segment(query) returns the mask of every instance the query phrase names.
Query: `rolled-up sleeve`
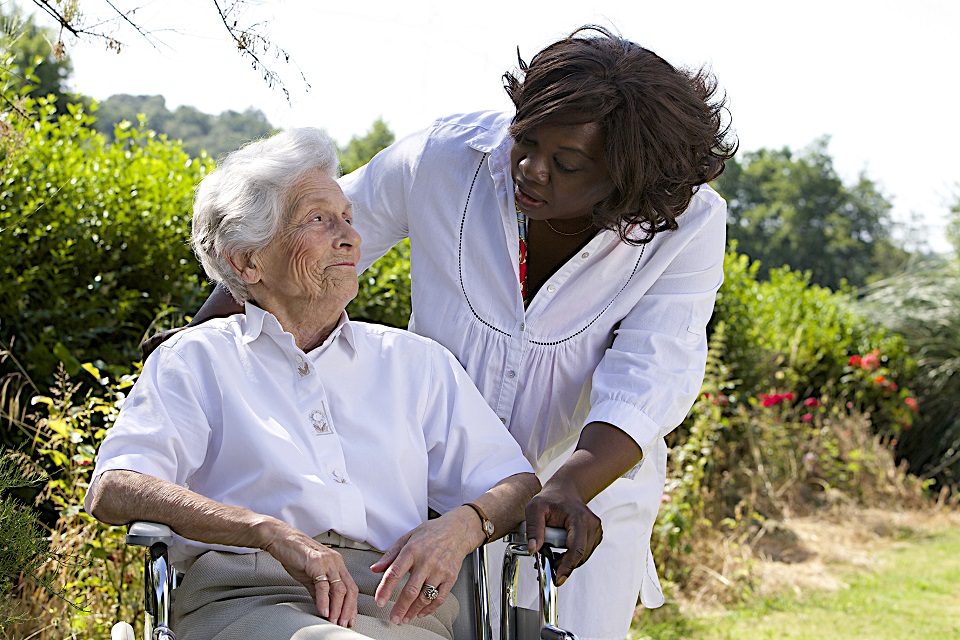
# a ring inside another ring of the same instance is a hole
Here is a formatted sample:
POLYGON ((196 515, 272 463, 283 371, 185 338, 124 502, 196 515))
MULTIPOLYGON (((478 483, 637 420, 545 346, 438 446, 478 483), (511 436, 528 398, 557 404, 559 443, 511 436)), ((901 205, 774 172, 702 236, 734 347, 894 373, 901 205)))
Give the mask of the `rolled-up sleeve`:
POLYGON ((202 390, 194 373, 179 353, 163 345, 146 362, 138 380, 129 396, 125 401, 116 423, 108 432, 98 451, 92 482, 85 498, 85 507, 89 507, 97 487, 97 481, 104 472, 111 470, 127 470, 150 475, 184 486, 189 477, 202 463, 208 448, 211 431, 204 405, 202 390))
POLYGON ((678 249, 661 275, 620 323, 611 346, 605 353, 592 377, 591 409, 585 422, 605 422, 615 425, 633 438, 647 455, 652 444, 678 426, 688 413, 700 390, 704 375, 707 352, 706 328, 713 311, 716 294, 723 280, 726 210, 724 202, 718 198, 698 231, 687 236, 689 240, 678 249))
POLYGON ((439 345, 435 344, 429 361, 431 369, 427 378, 429 392, 427 396, 424 424, 429 464, 428 494, 430 507, 442 513, 477 498, 505 478, 520 473, 533 473, 533 468, 523 455, 519 446, 484 400, 473 383, 453 356, 439 345))

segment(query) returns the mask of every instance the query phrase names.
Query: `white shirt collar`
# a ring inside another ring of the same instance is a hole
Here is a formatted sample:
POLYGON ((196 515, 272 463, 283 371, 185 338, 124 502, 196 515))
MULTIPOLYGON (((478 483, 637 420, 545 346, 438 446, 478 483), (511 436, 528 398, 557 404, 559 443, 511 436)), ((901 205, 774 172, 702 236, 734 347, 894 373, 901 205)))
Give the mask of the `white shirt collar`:
MULTIPOLYGON (((296 348, 293 336, 283 329, 278 320, 273 314, 248 301, 245 305, 245 322, 241 323, 243 344, 248 344, 256 340, 262 334, 270 335, 280 346, 292 345, 296 348)), ((356 356, 356 339, 353 326, 344 310, 339 317, 337 325, 320 348, 330 344, 342 335, 352 354, 356 356)))

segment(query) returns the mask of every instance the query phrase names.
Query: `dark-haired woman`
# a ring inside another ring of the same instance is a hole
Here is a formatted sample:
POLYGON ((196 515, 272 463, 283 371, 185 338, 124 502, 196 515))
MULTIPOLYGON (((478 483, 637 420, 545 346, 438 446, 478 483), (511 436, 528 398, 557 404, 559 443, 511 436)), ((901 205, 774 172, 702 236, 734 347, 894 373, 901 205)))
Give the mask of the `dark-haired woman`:
POLYGON ((721 120, 723 101, 714 99, 715 82, 708 74, 679 71, 648 50, 599 28, 584 28, 542 50, 518 73, 503 77, 517 114, 476 113, 445 118, 383 151, 365 167, 341 179, 365 242, 361 268, 368 266, 403 238, 410 237, 413 310, 410 329, 445 344, 458 358, 540 475, 545 487, 527 508, 528 532, 534 540, 545 524, 567 527, 573 549, 559 566, 558 583, 570 578, 560 593, 561 624, 584 639, 622 639, 627 633, 639 592, 643 603, 652 608, 664 602, 648 545, 665 483, 666 447, 663 437, 685 418, 702 384, 707 348, 705 331, 721 281, 725 241, 725 202, 704 183, 716 178, 735 149, 721 120), (603 540, 589 561, 571 574, 599 542, 602 523, 603 540))
MULTIPOLYGON (((707 352, 706 328, 723 275, 726 205, 706 183, 719 176, 735 149, 721 118, 725 108, 710 74, 676 69, 657 55, 600 27, 585 27, 541 51, 517 73, 503 76, 517 113, 475 113, 445 118, 382 151, 366 166, 340 180, 354 206, 356 226, 365 239, 360 267, 366 268, 403 238, 410 238, 413 312, 409 328, 451 349, 516 440, 544 483, 543 491, 527 506, 528 533, 533 547, 545 524, 567 528, 571 549, 558 566, 561 624, 584 640, 621 639, 627 634, 639 593, 644 606, 657 607, 664 601, 648 544, 664 490, 667 450, 663 437, 682 422, 700 390, 707 352)), ((235 311, 220 291, 197 318, 235 311)))

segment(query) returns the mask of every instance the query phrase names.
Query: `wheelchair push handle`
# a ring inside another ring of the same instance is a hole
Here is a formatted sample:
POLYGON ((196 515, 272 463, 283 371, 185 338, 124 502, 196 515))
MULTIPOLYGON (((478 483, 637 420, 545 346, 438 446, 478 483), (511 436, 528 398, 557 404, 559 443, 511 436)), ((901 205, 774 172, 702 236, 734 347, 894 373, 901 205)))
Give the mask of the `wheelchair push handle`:
MULTIPOLYGON (((566 549, 566 530, 562 528, 550 527, 545 527, 543 545, 555 548, 566 549)), ((522 522, 516 529, 507 534, 506 539, 508 543, 517 544, 525 544, 527 539, 526 534, 526 522, 522 522)))

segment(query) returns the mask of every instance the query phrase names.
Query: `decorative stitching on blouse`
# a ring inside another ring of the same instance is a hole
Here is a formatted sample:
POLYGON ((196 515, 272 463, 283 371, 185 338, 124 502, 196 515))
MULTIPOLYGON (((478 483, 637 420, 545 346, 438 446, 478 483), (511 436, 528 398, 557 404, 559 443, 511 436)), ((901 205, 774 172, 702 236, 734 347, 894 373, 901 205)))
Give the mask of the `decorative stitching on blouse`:
POLYGON ((546 342, 530 340, 531 344, 536 344, 542 346, 554 346, 571 339, 583 332, 596 322, 623 292, 638 270, 640 262, 645 252, 646 245, 641 245, 641 252, 630 276, 623 286, 601 311, 596 317, 578 331, 563 339, 552 342, 546 342))
POLYGON ((489 328, 511 338, 511 334, 496 327, 481 318, 476 311, 465 289, 463 277, 463 265, 462 261, 463 243, 463 233, 467 211, 472 194, 477 178, 485 160, 489 154, 484 153, 479 163, 469 190, 463 212, 460 229, 460 233, 458 253, 458 266, 461 289, 471 311, 477 320, 489 328))
MULTIPOLYGON (((489 154, 484 152, 471 183, 466 200, 461 221, 458 254, 458 266, 461 290, 470 309, 477 321, 489 328, 508 337, 513 337, 510 333, 494 326, 479 316, 467 294, 464 284, 463 273, 463 234, 469 202, 476 183, 477 178, 485 160, 489 154)), ((560 340, 549 342, 529 340, 530 343, 542 346, 555 346, 574 338, 585 331, 596 322, 624 291, 638 270, 641 261, 645 252, 646 245, 642 245, 640 254, 630 276, 618 292, 598 314, 597 316, 579 330, 567 337, 560 340)))

